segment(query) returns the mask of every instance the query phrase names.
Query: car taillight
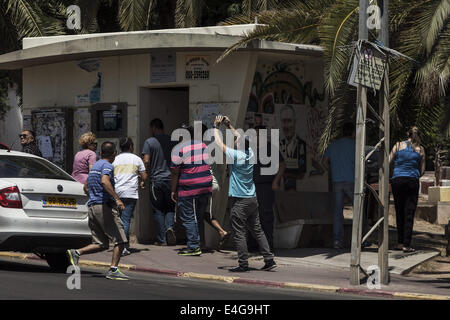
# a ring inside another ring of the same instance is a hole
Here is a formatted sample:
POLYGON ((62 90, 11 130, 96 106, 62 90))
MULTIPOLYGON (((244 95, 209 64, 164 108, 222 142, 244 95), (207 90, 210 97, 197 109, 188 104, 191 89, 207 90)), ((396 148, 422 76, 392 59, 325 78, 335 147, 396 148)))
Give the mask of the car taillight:
POLYGON ((13 208, 23 208, 19 190, 18 187, 14 186, 16 187, 11 187, 3 189, 0 189, 0 204, 2 207, 13 208))

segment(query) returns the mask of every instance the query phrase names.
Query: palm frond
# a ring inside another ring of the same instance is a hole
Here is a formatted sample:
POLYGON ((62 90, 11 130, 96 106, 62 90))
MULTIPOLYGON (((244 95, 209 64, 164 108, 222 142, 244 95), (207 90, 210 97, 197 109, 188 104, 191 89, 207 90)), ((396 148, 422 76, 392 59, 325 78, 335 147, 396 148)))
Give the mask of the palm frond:
POLYGON ((20 38, 27 37, 34 37, 64 34, 64 28, 61 22, 54 18, 49 16, 46 16, 39 7, 39 3, 34 1, 18 0, 8 0, 7 5, 6 12, 10 17, 12 22, 16 27, 20 38))
MULTIPOLYGON (((257 16, 260 22, 265 25, 257 25, 254 30, 246 34, 241 40, 231 47, 227 49, 217 61, 220 61, 232 52, 252 41, 259 39, 264 40, 286 42, 304 44, 319 44, 319 39, 317 31, 320 21, 320 16, 305 13, 297 9, 266 11, 257 16)), ((236 22, 237 20, 241 21, 245 19, 242 15, 240 17, 227 20, 227 23, 236 22)))
POLYGON ((256 13, 260 12, 274 9, 279 8, 282 1, 278 0, 243 0, 242 3, 242 8, 243 14, 249 18, 252 18, 256 13))
POLYGON ((416 21, 419 26, 422 30, 422 42, 427 54, 431 54, 431 52, 438 39, 439 35, 448 23, 450 16, 450 0, 441 0, 439 1, 431 1, 422 7, 423 14, 419 15, 416 21))
POLYGON ((450 45, 450 33, 444 32, 439 43, 435 45, 434 52, 428 58, 425 63, 422 64, 415 74, 415 83, 418 89, 417 94, 420 102, 426 105, 430 105, 435 104, 440 97, 445 96, 449 78, 450 45))
POLYGON ((348 75, 348 67, 349 57, 348 53, 341 49, 342 46, 352 45, 352 41, 356 40, 358 24, 358 14, 359 4, 358 0, 351 0, 347 1, 339 1, 330 9, 325 17, 321 22, 319 29, 320 43, 324 49, 325 61, 325 87, 328 94, 333 96, 336 90, 348 75))
POLYGON ((445 112, 445 106, 438 101, 438 103, 432 106, 428 106, 420 105, 413 106, 413 110, 415 111, 416 117, 415 125, 419 128, 424 135, 429 135, 436 134, 439 129, 441 123, 444 118, 445 112))
POLYGON ((147 29, 148 25, 148 13, 150 5, 150 0, 121 0, 119 7, 119 23, 122 30, 127 31, 134 31, 143 30, 147 29))
POLYGON ((199 25, 201 18, 204 5, 204 0, 177 0, 176 6, 175 19, 176 27, 180 28, 189 27, 195 27, 199 25))

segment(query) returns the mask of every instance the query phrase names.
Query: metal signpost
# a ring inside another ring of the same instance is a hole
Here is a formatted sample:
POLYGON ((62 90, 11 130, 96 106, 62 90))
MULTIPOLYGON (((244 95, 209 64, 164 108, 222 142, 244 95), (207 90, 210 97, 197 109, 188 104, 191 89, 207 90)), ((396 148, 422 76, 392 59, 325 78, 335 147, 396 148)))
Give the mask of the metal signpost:
MULTIPOLYGON (((389 198, 389 133, 389 88, 387 54, 383 60, 375 56, 376 49, 367 47, 368 39, 368 0, 359 0, 359 38, 354 67, 358 69, 352 73, 356 74, 352 81, 357 85, 356 153, 355 158, 355 187, 354 191, 352 241, 351 246, 350 285, 360 285, 360 271, 368 275, 361 265, 361 245, 370 235, 373 231, 382 226, 379 235, 378 266, 380 270, 380 283, 389 284, 388 258, 389 198), (365 155, 367 109, 369 109, 380 122, 379 129, 380 140, 374 149, 380 149, 379 167, 379 178, 378 193, 369 185, 365 181, 365 163, 372 153, 365 155), (365 188, 374 194, 379 206, 379 219, 368 233, 362 238, 362 232, 364 193, 365 188), (379 114, 368 104, 367 97, 368 86, 374 90, 380 90, 380 97, 379 114)), ((378 40, 387 48, 389 35, 388 14, 388 0, 379 0, 378 3, 381 15, 375 18, 381 18, 381 26, 378 40)))
MULTIPOLYGON (((389 100, 389 63, 386 63, 384 71, 384 80, 382 85, 382 89, 380 93, 379 108, 379 113, 383 121, 380 121, 380 141, 384 140, 381 145, 381 149, 379 155, 379 198, 381 201, 379 208, 379 217, 383 217, 383 227, 379 234, 379 240, 378 263, 380 270, 381 283, 385 284, 389 284, 389 267, 388 263, 389 231, 389 169, 390 133, 389 100)), ((389 47, 389 21, 388 12, 389 0, 379 0, 379 4, 381 11, 381 27, 378 40, 386 47, 389 47)))

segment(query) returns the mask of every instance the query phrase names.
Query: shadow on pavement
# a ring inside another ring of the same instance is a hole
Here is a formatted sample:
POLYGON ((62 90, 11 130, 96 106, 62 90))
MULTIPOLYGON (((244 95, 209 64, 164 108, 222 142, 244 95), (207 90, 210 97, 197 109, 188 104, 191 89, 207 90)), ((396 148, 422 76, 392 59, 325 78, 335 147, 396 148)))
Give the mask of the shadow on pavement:
MULTIPOLYGON (((25 272, 36 273, 50 273, 54 274, 59 273, 65 273, 63 272, 58 272, 52 271, 48 265, 42 264, 43 265, 36 264, 32 264, 25 262, 21 263, 16 261, 11 261, 0 259, 0 271, 25 272)), ((83 274, 98 274, 95 272, 83 271, 83 274)))

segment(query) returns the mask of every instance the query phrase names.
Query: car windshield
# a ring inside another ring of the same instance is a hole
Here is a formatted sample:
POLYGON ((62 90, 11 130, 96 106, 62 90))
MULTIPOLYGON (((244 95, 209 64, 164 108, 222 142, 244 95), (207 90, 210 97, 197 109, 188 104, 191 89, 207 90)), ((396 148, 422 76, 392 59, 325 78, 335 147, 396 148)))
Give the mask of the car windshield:
POLYGON ((12 156, 0 156, 0 178, 24 178, 47 179, 56 179, 73 181, 73 178, 61 169, 44 160, 39 158, 19 156, 12 156))

